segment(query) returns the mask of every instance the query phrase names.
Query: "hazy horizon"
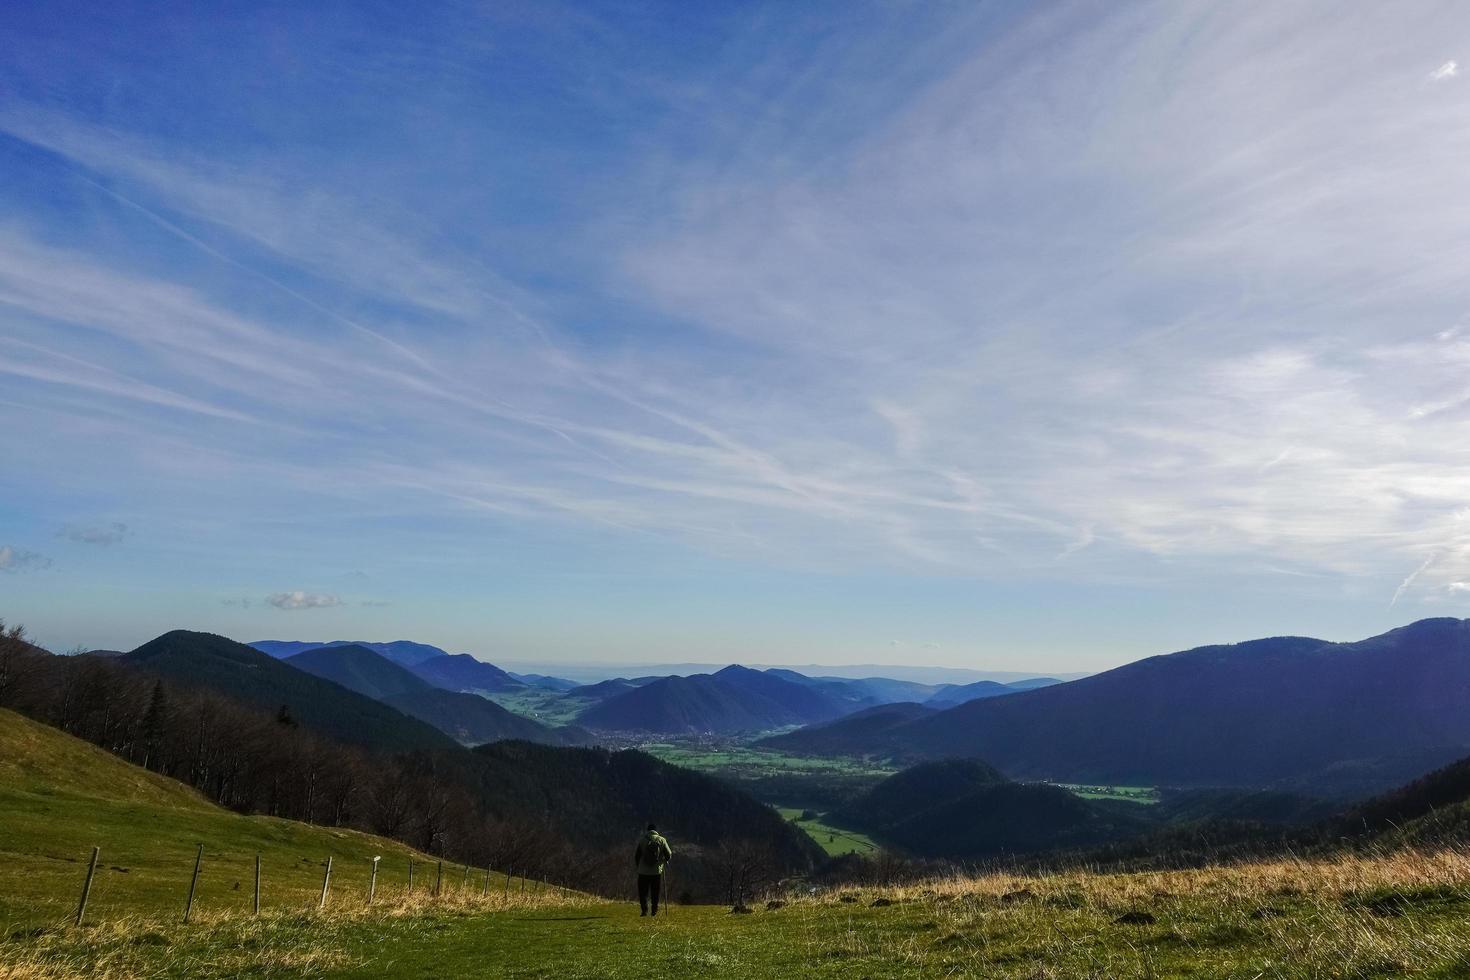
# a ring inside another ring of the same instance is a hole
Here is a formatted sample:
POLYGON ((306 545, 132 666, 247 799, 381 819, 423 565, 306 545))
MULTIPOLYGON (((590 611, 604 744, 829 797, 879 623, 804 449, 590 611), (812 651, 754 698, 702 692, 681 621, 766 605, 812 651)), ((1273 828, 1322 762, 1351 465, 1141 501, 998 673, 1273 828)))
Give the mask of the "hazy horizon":
POLYGON ((1470 595, 1470 330, 1467 6, 1418 0, 1394 5, 1176 3, 589 5, 512 3, 473 7, 104 8, 24 1, 7 5, 0 88, 0 614, 52 648, 132 646, 175 627, 233 636, 404 636, 498 662, 914 663, 1018 673, 1095 671, 1187 647, 1285 634, 1356 640, 1428 616, 1465 614, 1470 595))

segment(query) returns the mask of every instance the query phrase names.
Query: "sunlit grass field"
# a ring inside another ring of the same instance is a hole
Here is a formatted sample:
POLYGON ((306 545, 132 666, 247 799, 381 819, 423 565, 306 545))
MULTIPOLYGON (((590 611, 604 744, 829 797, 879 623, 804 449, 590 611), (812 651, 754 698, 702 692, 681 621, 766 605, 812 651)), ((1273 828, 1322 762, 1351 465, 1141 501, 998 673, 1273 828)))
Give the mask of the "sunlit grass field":
POLYGON ((1156 804, 1160 798, 1155 787, 1072 784, 1056 784, 1082 798, 1117 800, 1142 804, 1156 804))
POLYGON ((753 779, 775 775, 798 774, 817 776, 827 775, 872 777, 874 781, 898 771, 898 767, 886 763, 858 759, 797 755, 733 744, 713 747, 691 742, 671 740, 642 744, 641 749, 667 762, 689 768, 737 779, 753 779))
POLYGON ((557 899, 510 909, 466 899, 268 914, 259 919, 216 911, 185 928, 173 917, 105 920, 90 928, 14 933, 0 941, 0 978, 227 977, 488 977, 626 980, 696 975, 702 978, 1056 978, 1223 978, 1464 977, 1470 969, 1470 857, 1457 851, 1306 862, 1288 861, 1158 874, 963 877, 906 886, 785 895, 783 905, 736 916, 717 906, 672 906, 656 919, 640 919, 632 903, 557 899))
POLYGON ((669 906, 657 919, 639 919, 635 905, 534 887, 524 891, 446 869, 442 895, 407 894, 404 873, 413 851, 377 838, 224 812, 183 787, 137 769, 67 736, 0 711, 0 980, 253 977, 374 978, 500 977, 587 980, 696 976, 704 980, 775 978, 1223 978, 1470 977, 1470 853, 1451 849, 1265 862, 1176 872, 953 876, 906 885, 818 890, 799 880, 784 883, 742 916, 718 906, 669 906), (103 847, 103 865, 83 927, 70 925, 91 844, 103 847), (195 919, 180 921, 196 841, 207 845, 195 919), (250 915, 250 868, 258 851, 267 869, 262 915, 250 915), (377 902, 366 904, 368 858, 385 856, 377 902), (333 888, 325 908, 318 909, 322 860, 334 856, 333 888))
POLYGON ((804 831, 823 848, 826 853, 834 856, 852 853, 869 854, 879 849, 879 845, 866 835, 828 823, 824 814, 809 820, 800 819, 806 811, 802 808, 777 807, 783 817, 804 831))

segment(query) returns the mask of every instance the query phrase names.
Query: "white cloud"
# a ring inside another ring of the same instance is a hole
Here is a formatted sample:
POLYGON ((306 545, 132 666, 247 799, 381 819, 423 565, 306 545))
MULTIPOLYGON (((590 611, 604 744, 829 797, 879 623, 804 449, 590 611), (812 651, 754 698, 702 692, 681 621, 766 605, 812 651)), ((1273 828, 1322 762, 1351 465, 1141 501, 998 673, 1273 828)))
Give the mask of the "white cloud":
POLYGON ((111 545, 122 541, 129 533, 129 527, 123 522, 110 522, 102 524, 90 524, 86 525, 68 524, 59 532, 59 536, 78 543, 101 545, 111 545))
POLYGON ((1452 78, 1458 76, 1458 65, 1456 60, 1449 60, 1431 73, 1431 79, 1437 81, 1452 78))
POLYGON ((51 565, 51 560, 43 555, 35 552, 17 548, 10 545, 0 545, 0 572, 20 573, 45 569, 51 565))
POLYGON ((311 593, 298 590, 273 594, 264 599, 267 603, 279 609, 290 610, 329 608, 343 605, 342 599, 334 595, 311 593))

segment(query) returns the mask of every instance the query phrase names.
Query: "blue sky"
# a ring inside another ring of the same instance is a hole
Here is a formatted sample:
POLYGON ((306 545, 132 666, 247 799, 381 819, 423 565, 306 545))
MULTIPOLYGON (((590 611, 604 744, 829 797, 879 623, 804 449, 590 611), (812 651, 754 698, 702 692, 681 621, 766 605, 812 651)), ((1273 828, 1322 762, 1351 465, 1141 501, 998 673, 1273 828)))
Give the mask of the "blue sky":
POLYGON ((1090 670, 1183 646, 1289 632, 1352 639, 1427 615, 1464 615, 1470 593, 1470 79, 1470 8, 1454 3, 1170 3, 845 3, 127 4, 7 3, 0 18, 0 615, 54 647, 129 647, 176 626, 254 638, 410 637, 493 659, 917 663, 1023 670, 1090 670))

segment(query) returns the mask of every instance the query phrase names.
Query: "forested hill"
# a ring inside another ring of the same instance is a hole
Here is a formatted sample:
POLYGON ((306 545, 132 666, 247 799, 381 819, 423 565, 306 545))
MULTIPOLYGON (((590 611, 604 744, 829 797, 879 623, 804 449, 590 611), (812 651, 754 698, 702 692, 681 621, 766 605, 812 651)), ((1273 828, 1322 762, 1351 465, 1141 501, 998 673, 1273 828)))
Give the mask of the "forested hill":
MULTIPOLYGON (((594 730, 664 733, 703 732, 723 733, 754 732, 833 719, 861 708, 864 703, 852 700, 848 692, 836 694, 820 686, 792 681, 776 674, 733 665, 712 674, 665 677, 640 686, 609 690, 610 695, 578 716, 579 723, 594 730)), ((568 692, 573 696, 589 688, 568 692)))
POLYGON ((543 820, 568 837, 627 851, 646 821, 655 820, 671 840, 710 849, 729 841, 755 841, 770 852, 781 867, 810 868, 824 856, 808 835, 784 820, 777 812, 723 781, 666 763, 636 750, 560 749, 525 742, 502 741, 478 747, 473 753, 483 764, 479 771, 488 798, 512 801, 509 809, 543 820))
POLYGON ((294 721, 328 737, 369 748, 390 750, 451 748, 456 743, 434 727, 333 682, 315 676, 243 644, 212 634, 178 630, 164 634, 120 658, 126 663, 182 683, 218 691, 232 699, 273 713, 283 708, 294 721))

